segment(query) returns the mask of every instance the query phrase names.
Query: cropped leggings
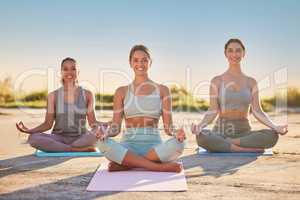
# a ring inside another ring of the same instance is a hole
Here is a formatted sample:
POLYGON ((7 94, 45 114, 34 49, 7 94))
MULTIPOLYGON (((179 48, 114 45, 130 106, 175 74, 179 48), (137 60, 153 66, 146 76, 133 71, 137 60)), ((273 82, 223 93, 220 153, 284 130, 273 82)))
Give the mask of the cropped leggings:
POLYGON ((278 134, 274 131, 270 129, 264 129, 255 131, 251 131, 251 128, 248 120, 246 119, 231 120, 223 118, 219 118, 216 123, 213 129, 211 130, 206 129, 202 130, 201 134, 196 135, 197 145, 209 151, 214 152, 231 152, 231 143, 225 138, 240 138, 240 147, 255 148, 260 148, 265 149, 273 147, 277 143, 278 139, 278 134))
POLYGON ((36 133, 30 135, 28 139, 28 143, 33 147, 40 150, 50 152, 58 152, 71 151, 72 147, 78 147, 76 148, 94 146, 96 142, 96 138, 94 134, 90 133, 83 134, 79 136, 68 136, 56 134, 36 133))
POLYGON ((108 138, 103 141, 98 141, 96 145, 104 155, 106 158, 119 164, 122 164, 124 158, 128 151, 136 154, 142 156, 146 155, 150 151, 148 150, 154 149, 159 158, 161 162, 167 162, 175 160, 181 155, 184 149, 184 142, 182 143, 180 142, 174 137, 164 142, 161 139, 158 129, 154 128, 129 128, 123 133, 120 144, 117 142, 110 138, 108 138))

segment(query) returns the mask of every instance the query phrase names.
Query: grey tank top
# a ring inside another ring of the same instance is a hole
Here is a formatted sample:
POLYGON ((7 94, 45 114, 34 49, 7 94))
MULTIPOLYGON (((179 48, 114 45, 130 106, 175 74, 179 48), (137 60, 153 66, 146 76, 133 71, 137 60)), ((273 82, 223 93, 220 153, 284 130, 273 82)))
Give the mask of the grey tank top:
POLYGON ((87 132, 86 125, 86 121, 87 107, 86 98, 84 93, 84 89, 81 87, 79 87, 79 94, 77 98, 75 99, 74 103, 68 103, 64 101, 64 91, 63 87, 62 87, 57 90, 56 91, 56 97, 55 120, 55 124, 52 133, 54 134, 58 134, 66 136, 78 136, 87 132))
POLYGON ((126 95, 124 99, 124 112, 125 118, 142 117, 148 117, 152 118, 159 119, 161 114, 161 102, 160 91, 158 87, 155 88, 155 89, 151 94, 138 96, 134 95, 132 83, 128 86, 128 90, 126 95))
POLYGON ((248 111, 251 101, 251 97, 252 97, 251 93, 251 89, 246 84, 242 87, 241 87, 239 91, 236 91, 230 88, 230 83, 225 85, 224 81, 222 80, 220 89, 219 94, 219 103, 221 110, 221 111, 230 110, 248 111))

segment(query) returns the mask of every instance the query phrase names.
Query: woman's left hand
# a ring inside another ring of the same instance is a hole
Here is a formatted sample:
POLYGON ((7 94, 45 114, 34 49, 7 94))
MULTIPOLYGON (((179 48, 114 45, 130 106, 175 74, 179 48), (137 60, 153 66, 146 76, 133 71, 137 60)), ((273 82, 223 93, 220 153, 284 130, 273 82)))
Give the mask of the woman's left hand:
POLYGON ((285 135, 288 131, 288 126, 286 125, 280 125, 276 126, 274 130, 281 135, 285 135))
POLYGON ((108 136, 106 132, 107 130, 108 129, 102 126, 98 126, 96 130, 95 136, 97 136, 95 137, 101 141, 104 141, 108 136))
POLYGON ((185 133, 182 127, 181 129, 180 129, 177 131, 175 136, 176 138, 179 142, 183 142, 186 138, 185 133))

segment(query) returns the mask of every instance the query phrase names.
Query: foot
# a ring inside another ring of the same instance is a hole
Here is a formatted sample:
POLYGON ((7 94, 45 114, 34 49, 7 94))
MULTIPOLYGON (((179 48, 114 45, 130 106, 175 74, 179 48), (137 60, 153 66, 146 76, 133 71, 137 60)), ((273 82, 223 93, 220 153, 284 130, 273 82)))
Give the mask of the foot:
POLYGON ((239 147, 240 143, 240 139, 236 138, 238 139, 228 138, 228 137, 224 140, 226 140, 232 144, 238 145, 239 147))
POLYGON ((74 152, 95 152, 96 151, 95 147, 72 147, 71 151, 74 152))
POLYGON ((180 173, 182 171, 183 167, 181 163, 173 162, 169 162, 171 163, 163 163, 161 164, 162 166, 161 170, 158 171, 171 172, 180 173))
POLYGON ((232 144, 231 147, 231 151, 234 152, 245 152, 252 153, 250 152, 255 153, 263 153, 264 151, 264 149, 258 148, 250 148, 242 147, 232 144))
POLYGON ((108 166, 108 170, 109 172, 120 171, 125 171, 130 170, 130 167, 124 166, 125 165, 121 165, 115 162, 110 162, 108 166))

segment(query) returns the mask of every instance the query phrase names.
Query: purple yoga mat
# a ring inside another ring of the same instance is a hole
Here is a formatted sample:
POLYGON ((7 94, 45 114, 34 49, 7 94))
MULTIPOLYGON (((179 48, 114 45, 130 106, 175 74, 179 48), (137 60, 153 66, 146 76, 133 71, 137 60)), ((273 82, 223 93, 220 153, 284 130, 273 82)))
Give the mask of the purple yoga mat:
POLYGON ((187 191, 187 185, 183 169, 180 173, 160 172, 144 171, 139 169, 126 171, 114 172, 108 172, 107 167, 108 163, 103 163, 97 170, 87 188, 87 191, 187 191))

